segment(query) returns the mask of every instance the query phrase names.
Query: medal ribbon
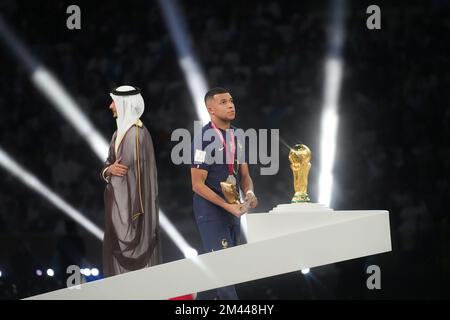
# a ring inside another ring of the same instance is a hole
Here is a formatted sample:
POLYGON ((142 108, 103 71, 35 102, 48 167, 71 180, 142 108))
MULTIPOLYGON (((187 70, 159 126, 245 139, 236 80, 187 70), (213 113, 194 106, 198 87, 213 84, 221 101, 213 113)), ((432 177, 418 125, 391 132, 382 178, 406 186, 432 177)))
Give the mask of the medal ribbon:
POLYGON ((215 124, 211 121, 212 126, 215 130, 221 141, 225 149, 226 156, 226 160, 228 165, 229 176, 233 175, 234 164, 234 160, 236 149, 236 147, 234 139, 235 138, 234 133, 232 129, 230 129, 231 143, 231 160, 229 159, 229 155, 227 145, 223 136, 221 132, 215 124))

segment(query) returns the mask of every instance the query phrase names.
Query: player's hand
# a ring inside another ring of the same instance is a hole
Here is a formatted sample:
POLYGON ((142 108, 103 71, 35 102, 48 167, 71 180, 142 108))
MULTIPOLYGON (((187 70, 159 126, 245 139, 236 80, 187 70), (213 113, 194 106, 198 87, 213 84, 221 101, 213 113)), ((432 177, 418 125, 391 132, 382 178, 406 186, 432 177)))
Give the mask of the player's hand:
POLYGON ((128 167, 120 163, 121 159, 122 160, 121 156, 120 158, 116 160, 113 164, 109 166, 107 170, 107 174, 115 176, 119 176, 122 177, 126 175, 128 170, 128 167))
POLYGON ((258 205, 258 201, 257 198, 253 192, 248 192, 245 197, 245 203, 248 203, 250 207, 250 208, 254 208, 258 205))
POLYGON ((224 207, 225 210, 237 217, 238 217, 242 216, 245 212, 242 204, 232 204, 226 203, 224 207))

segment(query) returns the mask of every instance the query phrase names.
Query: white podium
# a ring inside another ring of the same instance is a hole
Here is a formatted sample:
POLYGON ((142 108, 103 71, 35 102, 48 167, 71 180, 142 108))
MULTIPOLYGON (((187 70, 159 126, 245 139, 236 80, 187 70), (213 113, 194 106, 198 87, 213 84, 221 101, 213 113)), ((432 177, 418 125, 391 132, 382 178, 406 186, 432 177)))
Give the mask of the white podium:
POLYGON ((297 204, 282 204, 267 213, 255 213, 247 214, 247 244, 201 255, 191 259, 184 259, 84 284, 78 289, 63 289, 31 297, 27 299, 165 299, 262 278, 366 256, 391 251, 391 243, 389 221, 389 213, 383 210, 365 211, 335 211, 322 205, 313 203, 301 203, 297 204))

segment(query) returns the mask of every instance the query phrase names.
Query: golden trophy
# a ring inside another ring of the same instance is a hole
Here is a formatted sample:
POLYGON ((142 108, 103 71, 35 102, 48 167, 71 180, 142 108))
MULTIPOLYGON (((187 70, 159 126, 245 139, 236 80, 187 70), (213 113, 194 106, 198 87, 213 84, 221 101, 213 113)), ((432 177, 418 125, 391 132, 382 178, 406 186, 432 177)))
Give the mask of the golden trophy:
POLYGON ((239 194, 237 190, 236 184, 228 181, 224 182, 220 182, 220 185, 223 193, 228 203, 233 204, 238 204, 240 203, 239 198, 239 194))
POLYGON ((298 144, 294 146, 289 153, 289 161, 290 161, 294 179, 294 187, 295 193, 293 198, 291 202, 294 203, 311 202, 307 193, 308 179, 309 172, 311 167, 310 158, 311 160, 311 151, 306 145, 302 144, 298 144))

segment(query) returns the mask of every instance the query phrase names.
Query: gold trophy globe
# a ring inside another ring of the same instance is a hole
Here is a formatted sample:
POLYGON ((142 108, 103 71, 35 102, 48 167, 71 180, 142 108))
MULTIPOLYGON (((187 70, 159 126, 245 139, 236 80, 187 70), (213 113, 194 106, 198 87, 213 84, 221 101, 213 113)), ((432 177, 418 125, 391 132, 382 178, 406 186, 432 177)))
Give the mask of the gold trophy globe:
POLYGON ((311 166, 310 160, 311 158, 311 151, 306 145, 302 144, 297 144, 290 150, 289 155, 289 160, 291 164, 291 168, 293 173, 294 183, 294 189, 295 193, 292 199, 291 203, 296 203, 311 202, 307 192, 308 181, 308 177, 311 166))

